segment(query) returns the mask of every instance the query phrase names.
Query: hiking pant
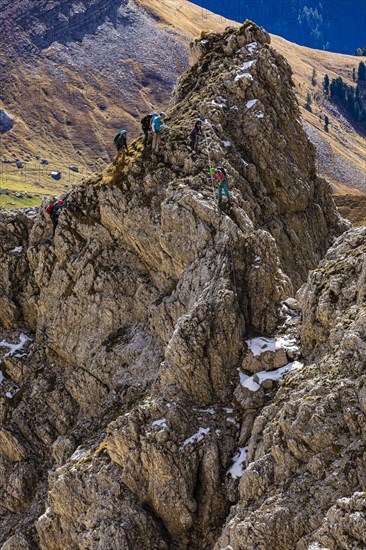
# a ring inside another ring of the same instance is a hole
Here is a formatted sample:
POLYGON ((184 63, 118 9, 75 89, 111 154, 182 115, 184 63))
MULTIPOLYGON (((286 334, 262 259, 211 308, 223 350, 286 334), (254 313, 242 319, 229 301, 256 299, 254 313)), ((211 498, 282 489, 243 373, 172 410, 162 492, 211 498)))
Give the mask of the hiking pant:
POLYGON ((229 202, 230 200, 230 194, 227 185, 227 180, 225 179, 222 183, 222 184, 218 186, 218 196, 220 203, 222 200, 222 190, 224 189, 225 194, 229 202))
POLYGON ((54 237, 56 229, 58 222, 58 216, 51 216, 51 219, 53 226, 52 234, 54 237))
POLYGON ((160 132, 154 132, 153 136, 153 140, 152 147, 153 151, 158 152, 159 147, 161 142, 161 136, 160 132))
POLYGON ((199 143, 199 139, 197 135, 193 135, 191 138, 190 143, 190 148, 195 151, 197 150, 197 147, 199 143))
POLYGON ((121 160, 123 162, 125 158, 126 150, 126 148, 122 146, 122 147, 117 148, 117 155, 115 161, 116 162, 118 161, 116 160, 121 160))
POLYGON ((143 132, 145 137, 144 138, 143 144, 146 145, 148 143, 149 137, 149 132, 147 128, 146 127, 142 127, 143 132))

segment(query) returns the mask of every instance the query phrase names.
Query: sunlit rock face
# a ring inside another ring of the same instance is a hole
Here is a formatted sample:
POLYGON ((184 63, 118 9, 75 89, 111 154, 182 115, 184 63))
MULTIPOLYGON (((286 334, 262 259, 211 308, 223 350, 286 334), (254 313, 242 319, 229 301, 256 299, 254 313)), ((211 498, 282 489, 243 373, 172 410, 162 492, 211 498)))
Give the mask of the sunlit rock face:
MULTIPOLYGON (((305 475, 287 496, 287 487, 309 457, 308 470, 315 473, 322 457, 310 458, 336 439, 332 428, 329 436, 317 428, 323 405, 317 396, 317 416, 310 413, 312 351, 329 341, 337 303, 316 274, 295 300, 294 296, 335 240, 347 228, 334 207, 328 184, 316 176, 314 151, 303 130, 291 84, 291 72, 285 60, 271 48, 268 34, 252 23, 239 28, 203 35, 192 47, 192 67, 178 80, 157 154, 137 139, 125 159, 119 158, 99 178, 85 180, 68 194, 54 237, 49 216, 43 212, 31 219, 22 212, 0 211, 0 369, 0 444, 0 540, 12 548, 15 540, 43 550, 86 549, 168 549, 257 548, 245 524, 247 516, 262 547, 293 550, 297 539, 319 528, 333 501, 317 487, 325 505, 312 524, 303 521, 283 534, 286 525, 296 525, 298 509, 305 510, 299 495, 308 491, 305 475), (209 167, 224 166, 232 198, 219 206, 209 167), (187 147, 188 134, 197 118, 204 120, 205 137, 194 155, 187 147), (319 337, 308 327, 313 317, 320 325, 319 337), (271 528, 264 531, 265 516, 268 509, 271 528), (291 391, 299 385, 305 389, 292 397, 291 391), (291 421, 298 413, 301 417, 295 426, 291 421)), ((339 292, 353 300, 351 270, 339 292)), ((360 487, 352 477, 351 491, 360 487)), ((360 341, 347 339, 349 347, 360 341)), ((347 255, 347 241, 341 249, 347 255)))

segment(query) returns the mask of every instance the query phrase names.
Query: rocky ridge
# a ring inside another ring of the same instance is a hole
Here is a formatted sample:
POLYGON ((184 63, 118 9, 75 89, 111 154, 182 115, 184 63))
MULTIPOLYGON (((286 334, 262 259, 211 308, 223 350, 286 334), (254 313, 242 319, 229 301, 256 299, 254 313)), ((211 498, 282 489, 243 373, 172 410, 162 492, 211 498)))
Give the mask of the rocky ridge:
MULTIPOLYGON (((158 106, 165 108, 177 78, 189 65, 189 43, 197 28, 223 30, 228 21, 187 2, 181 7, 170 8, 171 0, 151 1, 143 0, 56 0, 18 1, 2 0, 0 14, 1 33, 0 38, 0 84, 1 88, 0 109, 6 110, 14 119, 14 132, 3 135, 1 154, 13 160, 29 161, 28 168, 33 170, 35 157, 40 155, 50 161, 50 167, 63 173, 63 184, 70 183, 65 181, 69 165, 76 165, 88 175, 100 172, 110 163, 114 153, 113 136, 123 126, 129 133, 130 138, 139 134, 141 118, 158 106), (156 6, 163 10, 163 16, 157 16, 153 10, 156 6)), ((50 182, 42 178, 42 186, 50 182)))
MULTIPOLYGON (((137 140, 125 164, 118 160, 96 181, 86 181, 70 192, 53 241, 49 224, 43 213, 33 220, 20 213, 0 211, 1 286, 0 318, 3 329, 1 394, 0 509, 2 550, 37 548, 51 550, 113 548, 227 548, 302 549, 346 534, 353 510, 362 507, 362 457, 352 484, 344 485, 348 464, 342 452, 358 433, 351 418, 339 413, 329 438, 317 430, 328 409, 321 403, 323 375, 343 373, 343 352, 354 369, 355 381, 362 373, 364 294, 364 230, 345 232, 298 296, 304 311, 302 325, 298 302, 292 298, 336 238, 348 228, 335 209, 327 182, 316 176, 314 150, 303 131, 291 85, 291 68, 270 45, 269 35, 252 23, 218 34, 205 34, 191 46, 191 69, 181 77, 175 90, 159 155, 153 155, 137 140), (213 197, 208 171, 212 162, 226 167, 235 206, 220 212, 213 197), (304 506, 303 500, 315 479, 326 486, 326 468, 342 473, 336 495, 330 489, 304 506), (187 131, 198 116, 205 119, 207 139, 193 158, 186 148, 187 131), (343 534, 331 532, 333 516, 342 516, 343 534), (285 416, 301 414, 306 426, 295 427, 285 416), (310 423, 308 396, 318 408, 310 423), (333 354, 339 354, 339 370, 333 373, 333 354), (343 329, 339 325, 344 310, 350 318, 343 329), (10 346, 23 327, 18 348, 10 346), (302 476, 303 456, 309 468, 302 476), (334 441, 337 429, 345 438, 334 441)), ((345 399, 339 375, 339 395, 345 399)))

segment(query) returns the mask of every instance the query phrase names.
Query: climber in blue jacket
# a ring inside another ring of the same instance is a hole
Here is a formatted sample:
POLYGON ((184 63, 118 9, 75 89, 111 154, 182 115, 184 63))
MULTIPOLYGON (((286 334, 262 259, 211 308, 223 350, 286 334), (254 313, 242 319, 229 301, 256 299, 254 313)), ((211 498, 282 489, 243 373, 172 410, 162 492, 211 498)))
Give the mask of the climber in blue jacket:
POLYGON ((152 150, 157 153, 161 142, 161 136, 160 132, 161 128, 164 124, 164 121, 165 113, 161 111, 160 115, 155 114, 151 120, 151 128, 153 133, 153 137, 152 150))

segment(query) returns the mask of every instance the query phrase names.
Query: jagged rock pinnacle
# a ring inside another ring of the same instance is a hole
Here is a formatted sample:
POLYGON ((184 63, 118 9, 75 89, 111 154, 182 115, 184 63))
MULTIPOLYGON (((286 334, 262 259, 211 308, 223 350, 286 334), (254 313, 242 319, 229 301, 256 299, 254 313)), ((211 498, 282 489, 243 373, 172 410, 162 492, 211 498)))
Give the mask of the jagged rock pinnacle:
MULTIPOLYGON (((239 29, 202 36, 192 47, 192 67, 180 79, 175 89, 159 154, 153 154, 137 139, 125 160, 118 160, 96 181, 85 181, 70 192, 52 242, 50 224, 42 213, 33 221, 19 214, 0 212, 1 260, 0 282, 4 298, 0 302, 0 320, 7 331, 25 328, 33 339, 27 358, 17 358, 12 347, 3 364, 7 384, 14 383, 18 389, 11 398, 2 396, 3 437, 19 451, 12 456, 0 451, 0 460, 4 473, 1 497, 3 541, 11 536, 15 514, 22 518, 18 531, 43 550, 74 548, 180 548, 212 548, 218 540, 231 504, 246 496, 245 476, 237 492, 237 473, 228 473, 240 445, 249 446, 250 460, 260 458, 262 443, 256 417, 267 412, 285 373, 300 370, 298 303, 293 300, 282 302, 297 290, 337 236, 348 227, 336 211, 327 183, 316 175, 313 150, 300 123, 287 62, 269 46, 269 35, 250 21, 239 29), (210 177, 211 166, 225 167, 234 205, 219 210, 210 177), (273 350, 268 350, 263 374, 247 349, 251 336, 273 339, 273 350), (193 157, 187 148, 188 134, 198 116, 204 121, 206 139, 193 157)), ((253 487, 251 495, 259 500, 262 489, 253 487)), ((241 465, 247 452, 240 448, 241 465)), ((269 470, 264 483, 272 480, 269 470)), ((222 540, 229 540, 226 528, 222 540)))

